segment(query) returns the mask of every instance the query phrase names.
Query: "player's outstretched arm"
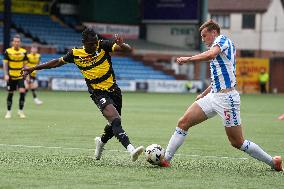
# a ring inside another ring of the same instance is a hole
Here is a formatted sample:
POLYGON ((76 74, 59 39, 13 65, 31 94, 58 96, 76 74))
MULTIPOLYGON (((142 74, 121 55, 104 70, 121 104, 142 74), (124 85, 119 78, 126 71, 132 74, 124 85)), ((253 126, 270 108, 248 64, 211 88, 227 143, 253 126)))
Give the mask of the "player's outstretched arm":
POLYGON ((132 50, 131 46, 125 43, 124 44, 124 40, 123 37, 117 34, 115 34, 114 37, 115 39, 114 40, 116 44, 114 51, 129 52, 133 51, 132 50))
POLYGON ((217 45, 214 46, 214 47, 209 50, 206 51, 202 53, 189 57, 180 57, 176 59, 177 63, 181 65, 188 62, 193 62, 204 61, 208 61, 214 59, 221 51, 220 47, 217 45))
POLYGON ((26 67, 22 69, 22 74, 24 77, 28 75, 34 71, 34 70, 38 70, 49 69, 59 67, 65 64, 64 63, 61 59, 54 59, 52 60, 51 60, 43 64, 38 65, 34 67, 26 67))

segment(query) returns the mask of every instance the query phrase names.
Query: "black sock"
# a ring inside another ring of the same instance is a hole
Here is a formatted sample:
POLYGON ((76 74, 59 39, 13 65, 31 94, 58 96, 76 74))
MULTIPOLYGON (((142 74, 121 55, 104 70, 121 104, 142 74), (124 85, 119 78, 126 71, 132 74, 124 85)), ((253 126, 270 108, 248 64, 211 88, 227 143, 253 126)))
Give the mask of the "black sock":
POLYGON ((7 110, 10 111, 12 106, 13 97, 13 93, 8 93, 7 100, 7 110))
POLYGON ((117 118, 113 120, 111 126, 112 124, 112 128, 114 135, 125 148, 127 149, 127 147, 130 143, 129 139, 127 135, 123 129, 122 130, 121 121, 119 118, 117 118))
POLYGON ((25 101, 25 93, 20 93, 19 104, 19 110, 23 110, 24 105, 25 101))
POLYGON ((114 136, 113 132, 112 127, 111 125, 107 124, 104 129, 104 132, 101 137, 101 141, 104 143, 107 143, 108 139, 109 140, 114 136))
POLYGON ((37 98, 37 96, 35 92, 35 89, 31 89, 33 97, 33 98, 37 98))

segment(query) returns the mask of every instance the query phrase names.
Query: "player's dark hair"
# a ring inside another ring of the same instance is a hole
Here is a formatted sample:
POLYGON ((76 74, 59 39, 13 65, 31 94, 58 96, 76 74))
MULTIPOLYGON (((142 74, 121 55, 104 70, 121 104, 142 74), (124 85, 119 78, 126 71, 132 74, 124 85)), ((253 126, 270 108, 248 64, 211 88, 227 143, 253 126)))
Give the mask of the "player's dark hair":
POLYGON ((215 22, 211 19, 207 21, 208 22, 203 23, 199 29, 200 33, 203 29, 208 28, 206 29, 210 32, 214 30, 217 31, 218 34, 220 34, 220 26, 215 22))
POLYGON ((93 40, 98 40, 98 37, 95 31, 93 30, 95 29, 89 28, 85 28, 82 33, 82 41, 85 42, 93 40))

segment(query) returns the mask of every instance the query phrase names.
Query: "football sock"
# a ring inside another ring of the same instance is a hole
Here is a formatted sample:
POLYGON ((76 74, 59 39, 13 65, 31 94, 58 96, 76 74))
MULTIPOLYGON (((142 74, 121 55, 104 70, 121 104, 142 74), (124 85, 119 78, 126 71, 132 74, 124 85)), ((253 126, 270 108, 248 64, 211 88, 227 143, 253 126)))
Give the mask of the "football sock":
POLYGON ((35 92, 35 89, 31 89, 33 97, 33 98, 37 98, 37 96, 35 92))
POLYGON ((107 124, 104 129, 104 132, 101 137, 101 141, 104 143, 107 143, 108 139, 109 140, 114 136, 113 132, 112 127, 111 125, 107 124))
POLYGON ((169 142, 166 151, 165 156, 165 160, 169 161, 171 160, 178 149, 183 143, 186 137, 188 132, 183 130, 178 127, 176 127, 176 129, 169 142))
POLYGON ((7 100, 7 110, 10 111, 12 106, 13 94, 14 93, 8 93, 7 100))
POLYGON ((24 105, 25 101, 25 93, 20 93, 19 104, 19 110, 23 110, 24 105))
POLYGON ((240 149, 241 150, 248 154, 254 158, 260 161, 262 161, 271 166, 273 166, 273 164, 272 157, 261 149, 258 145, 250 141, 247 140, 246 139, 240 149))
POLYGON ((129 152, 133 152, 131 151, 135 150, 135 147, 131 144, 130 143, 127 147, 127 151, 129 152))
POLYGON ((127 147, 130 143, 129 139, 125 131, 122 129, 121 122, 120 118, 117 118, 113 120, 112 123, 111 123, 114 136, 118 139, 121 144, 127 149, 127 147))

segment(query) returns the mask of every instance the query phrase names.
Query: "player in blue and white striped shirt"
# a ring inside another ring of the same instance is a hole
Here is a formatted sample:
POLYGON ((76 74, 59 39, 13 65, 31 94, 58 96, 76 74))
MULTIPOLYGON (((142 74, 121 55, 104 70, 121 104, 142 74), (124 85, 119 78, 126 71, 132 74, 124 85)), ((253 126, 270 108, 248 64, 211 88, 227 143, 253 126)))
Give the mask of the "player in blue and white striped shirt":
POLYGON ((252 142, 244 139, 242 132, 240 113, 240 98, 239 93, 235 90, 236 82, 236 50, 232 41, 227 37, 223 35, 220 35, 220 28, 218 24, 211 20, 209 20, 202 25, 200 29, 202 40, 210 49, 200 54, 194 56, 177 58, 177 63, 182 64, 189 62, 210 61, 211 79, 211 85, 201 94, 197 96, 196 102, 193 103, 179 120, 178 125, 168 144, 165 155, 165 159, 161 162, 161 166, 167 167, 170 166, 170 162, 178 148, 182 145, 188 132, 188 129, 195 125, 200 123, 218 114, 222 118, 226 133, 232 146, 245 152, 256 159, 264 162, 277 171, 282 171, 282 161, 280 156, 272 157, 260 148, 259 146, 252 142))
POLYGON ((218 35, 220 36, 216 37, 211 47, 212 48, 216 47, 217 45, 220 49, 221 53, 218 54, 214 59, 210 61, 210 65, 211 77, 212 84, 211 84, 213 92, 218 92, 223 89, 233 88, 236 84, 236 60, 235 58, 236 50, 233 43, 230 39, 223 35, 218 35))

